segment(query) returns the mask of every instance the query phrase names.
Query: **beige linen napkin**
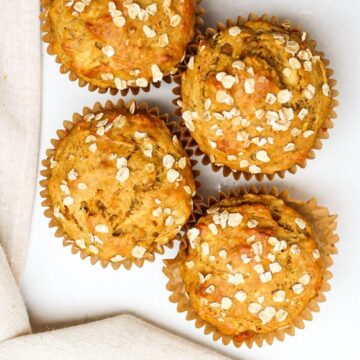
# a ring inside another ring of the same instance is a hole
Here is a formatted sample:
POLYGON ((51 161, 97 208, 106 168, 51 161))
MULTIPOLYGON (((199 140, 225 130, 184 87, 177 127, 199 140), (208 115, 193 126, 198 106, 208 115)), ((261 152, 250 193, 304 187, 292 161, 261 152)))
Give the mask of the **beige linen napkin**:
POLYGON ((120 315, 112 318, 72 327, 31 335, 31 328, 25 306, 18 286, 26 255, 37 169, 41 106, 41 60, 39 22, 38 18, 40 7, 38 0, 0 0, 0 244, 0 360, 32 359, 71 360, 113 359, 142 360, 180 360, 193 359, 204 360, 227 359, 217 353, 155 327, 130 315, 120 315))
POLYGON ((41 360, 58 359, 65 360, 69 359, 84 360, 110 360, 114 359, 139 360, 227 360, 227 358, 155 327, 130 315, 120 315, 112 318, 74 327, 27 336, 23 336, 0 344, 0 359, 5 360, 21 360, 32 359, 41 360))
POLYGON ((34 195, 40 130, 41 94, 41 62, 39 20, 39 5, 37 0, 0 0, 0 240, 8 257, 10 265, 15 277, 18 282, 25 260, 31 217, 32 200, 34 195))

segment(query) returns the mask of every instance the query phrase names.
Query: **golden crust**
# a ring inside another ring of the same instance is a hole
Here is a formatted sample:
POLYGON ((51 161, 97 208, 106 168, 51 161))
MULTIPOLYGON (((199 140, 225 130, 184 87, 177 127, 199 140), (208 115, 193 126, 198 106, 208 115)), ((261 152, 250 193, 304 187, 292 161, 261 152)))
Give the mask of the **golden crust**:
POLYGON ((51 204, 51 210, 60 227, 75 244, 90 255, 96 254, 100 260, 118 262, 127 259, 146 258, 147 254, 153 252, 156 246, 173 240, 192 212, 192 197, 195 191, 195 185, 189 160, 176 137, 171 138, 171 134, 162 120, 155 116, 140 111, 132 115, 123 108, 88 114, 69 131, 56 147, 54 156, 51 160, 51 172, 48 178, 48 191, 51 204))
POLYGON ((240 27, 236 26, 223 30, 212 38, 200 41, 197 55, 189 61, 188 70, 182 74, 182 113, 186 124, 201 150, 208 155, 213 163, 227 166, 233 169, 254 174, 258 173, 271 174, 291 168, 294 164, 302 164, 315 142, 318 132, 322 131, 322 125, 330 113, 331 96, 325 67, 319 56, 315 55, 311 44, 302 33, 271 24, 261 20, 247 22, 240 27))
POLYGON ((188 44, 194 35, 196 0, 174 1, 169 1, 170 6, 165 6, 167 1, 159 0, 117 1, 110 2, 105 0, 85 1, 52 0, 46 2, 47 20, 50 25, 50 42, 53 50, 62 62, 74 73, 80 78, 100 88, 116 88, 120 90, 130 87, 147 87, 148 83, 161 81, 162 77, 176 70, 176 66, 181 60, 188 44))
POLYGON ((194 228, 188 231, 187 236, 189 243, 180 266, 180 272, 192 305, 198 316, 216 328, 221 334, 233 336, 235 340, 243 341, 251 337, 256 333, 267 333, 291 324, 302 312, 310 301, 317 296, 321 286, 323 274, 318 260, 319 256, 311 226, 293 209, 286 205, 284 201, 271 195, 256 195, 248 194, 238 198, 224 199, 209 209, 207 214, 200 218, 194 228))

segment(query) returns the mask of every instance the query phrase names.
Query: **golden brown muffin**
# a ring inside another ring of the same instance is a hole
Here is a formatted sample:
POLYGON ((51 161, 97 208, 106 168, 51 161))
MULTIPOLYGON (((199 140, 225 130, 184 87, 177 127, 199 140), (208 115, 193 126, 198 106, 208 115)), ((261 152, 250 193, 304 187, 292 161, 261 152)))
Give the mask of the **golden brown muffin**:
POLYGON ((49 25, 49 40, 52 52, 56 54, 64 65, 80 78, 100 88, 111 88, 123 90, 129 87, 147 87, 150 81, 159 82, 167 75, 176 71, 176 67, 183 57, 188 44, 194 35, 196 0, 173 1, 169 0, 128 0, 124 1, 90 0, 73 1, 65 0, 43 0, 47 12, 46 20, 49 25))
POLYGON ((301 216, 298 212, 286 205, 284 201, 271 195, 256 195, 249 194, 236 198, 224 199, 209 209, 207 214, 202 216, 194 227, 186 232, 189 243, 180 266, 181 276, 193 308, 199 317, 216 328, 222 335, 230 335, 237 341, 244 341, 260 333, 268 333, 293 323, 306 307, 311 300, 317 296, 322 285, 323 273, 318 260, 320 256, 311 226, 301 216))
POLYGON ((134 112, 135 106, 131 106, 129 112, 124 109, 105 110, 88 114, 75 123, 72 129, 68 130, 56 146, 54 155, 50 160, 50 172, 47 184, 48 194, 51 204, 50 208, 60 227, 76 246, 90 255, 96 255, 103 262, 119 263, 125 259, 147 259, 156 247, 173 240, 192 212, 192 198, 195 188, 190 162, 177 137, 171 135, 165 124, 160 118, 142 111, 134 112))
POLYGON ((262 21, 247 21, 243 26, 234 26, 224 30, 215 36, 199 41, 197 55, 189 60, 187 71, 182 74, 182 112, 185 123, 202 152, 208 155, 212 163, 227 166, 233 170, 246 172, 252 174, 271 174, 291 168, 294 164, 303 164, 313 146, 325 120, 329 119, 331 95, 325 68, 320 56, 316 55, 306 34, 262 21))

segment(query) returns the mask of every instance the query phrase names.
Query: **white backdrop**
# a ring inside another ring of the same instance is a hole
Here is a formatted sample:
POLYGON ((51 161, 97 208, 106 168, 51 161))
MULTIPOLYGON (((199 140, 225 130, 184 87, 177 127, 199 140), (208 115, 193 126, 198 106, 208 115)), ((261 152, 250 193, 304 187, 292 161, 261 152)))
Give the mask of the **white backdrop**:
MULTIPOLYGON (((359 236, 360 212, 358 206, 360 202, 359 168, 360 118, 359 94, 360 72, 360 42, 357 20, 360 4, 357 0, 266 0, 203 0, 202 5, 206 9, 205 22, 206 26, 215 26, 216 22, 253 12, 260 14, 266 13, 290 19, 292 23, 300 25, 318 41, 318 48, 324 51, 334 70, 338 85, 340 105, 335 126, 315 160, 309 162, 307 168, 294 175, 287 175, 284 180, 277 179, 271 184, 290 190, 292 197, 305 200, 313 196, 317 197, 320 204, 328 207, 332 213, 338 214, 338 230, 341 240, 338 245, 339 255, 335 256, 335 264, 331 269, 335 276, 331 281, 332 289, 319 314, 315 314, 313 322, 306 322, 305 330, 299 330, 295 337, 287 337, 283 343, 276 341, 272 346, 266 345, 260 349, 256 347, 250 350, 245 347, 237 349, 231 345, 225 346, 195 328, 193 323, 185 320, 185 315, 176 312, 176 305, 168 301, 169 292, 165 289, 166 279, 162 272, 162 258, 175 256, 177 248, 167 251, 164 257, 158 256, 154 263, 146 263, 142 270, 134 267, 131 271, 103 269, 99 265, 93 266, 70 253, 70 249, 62 247, 61 240, 54 237, 54 230, 48 228, 48 220, 44 217, 38 188, 36 195, 29 252, 22 284, 22 289, 33 323, 39 326, 58 325, 72 321, 79 321, 121 313, 133 313, 162 327, 218 350, 237 359, 305 359, 360 359, 360 351, 357 344, 358 324, 360 320, 360 245, 359 236)), ((90 92, 85 88, 80 88, 58 72, 59 67, 43 48, 43 110, 40 158, 44 157, 45 151, 57 129, 62 128, 62 121, 71 118, 73 112, 81 112, 83 106, 90 106, 95 102, 119 98, 90 92)), ((242 179, 235 184, 231 178, 224 179, 222 175, 212 173, 209 167, 197 166, 202 172, 201 180, 203 184, 201 192, 206 195, 239 184, 249 184, 242 179)), ((173 85, 162 84, 161 89, 152 89, 150 93, 141 93, 136 97, 137 101, 147 101, 152 105, 159 105, 162 111, 172 113, 174 108, 171 102, 173 85)))

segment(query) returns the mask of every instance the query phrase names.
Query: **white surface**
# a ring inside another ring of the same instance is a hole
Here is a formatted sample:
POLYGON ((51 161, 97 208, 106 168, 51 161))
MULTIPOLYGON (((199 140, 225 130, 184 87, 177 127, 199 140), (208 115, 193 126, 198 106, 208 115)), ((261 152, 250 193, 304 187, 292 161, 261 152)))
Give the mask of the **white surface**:
MULTIPOLYGON (((266 345, 261 349, 255 347, 250 350, 245 347, 239 349, 213 342, 211 336, 206 336, 191 323, 185 320, 185 315, 176 313, 176 306, 168 301, 169 294, 165 287, 166 279, 162 272, 162 259, 159 255, 154 263, 146 263, 142 269, 134 268, 130 271, 105 269, 80 260, 79 256, 71 255, 69 248, 62 248, 61 240, 54 237, 54 230, 48 229, 48 220, 44 217, 38 188, 35 203, 30 248, 22 288, 31 317, 36 324, 49 325, 127 312, 134 313, 158 325, 214 348, 237 359, 303 359, 307 357, 314 359, 359 359, 360 353, 357 343, 358 324, 360 320, 360 269, 358 265, 360 253, 359 230, 360 219, 359 150, 360 134, 359 79, 360 47, 357 19, 360 8, 359 2, 355 0, 340 1, 288 0, 257 1, 203 0, 203 5, 206 9, 205 24, 213 27, 217 22, 236 15, 246 15, 250 12, 267 13, 290 19, 294 23, 301 24, 318 42, 318 47, 324 51, 330 60, 337 80, 341 103, 334 129, 330 131, 330 139, 324 142, 324 149, 317 153, 317 159, 309 162, 307 168, 294 175, 287 175, 284 180, 276 179, 272 184, 290 189, 292 196, 305 200, 313 196, 339 216, 338 232, 342 240, 338 245, 339 253, 331 270, 335 275, 331 282, 333 289, 312 322, 307 322, 305 330, 299 330, 295 337, 287 337, 283 344, 277 341, 271 346, 266 345)), ((83 106, 90 106, 96 101, 103 102, 111 96, 91 93, 85 88, 81 89, 58 72, 59 66, 44 52, 43 75, 43 121, 41 139, 41 159, 50 144, 49 139, 55 136, 56 129, 62 128, 62 120, 71 118, 73 112, 80 112, 83 106)), ((171 86, 163 84, 161 89, 154 89, 148 94, 141 93, 135 98, 160 106, 162 110, 173 113, 171 86)), ((221 175, 211 173, 209 168, 202 168, 203 194, 216 193, 218 183, 226 188, 234 184, 231 178, 223 179, 221 175)), ((175 248, 166 252, 166 257, 173 257, 177 253, 175 248)))

